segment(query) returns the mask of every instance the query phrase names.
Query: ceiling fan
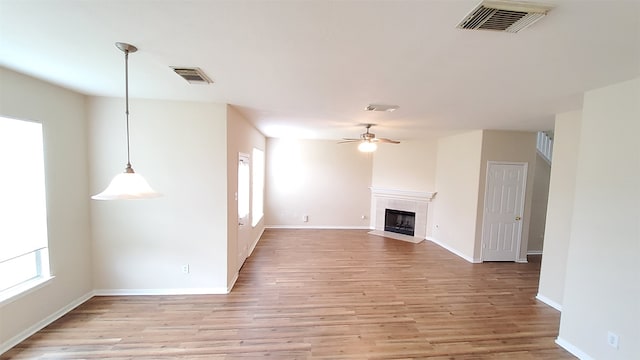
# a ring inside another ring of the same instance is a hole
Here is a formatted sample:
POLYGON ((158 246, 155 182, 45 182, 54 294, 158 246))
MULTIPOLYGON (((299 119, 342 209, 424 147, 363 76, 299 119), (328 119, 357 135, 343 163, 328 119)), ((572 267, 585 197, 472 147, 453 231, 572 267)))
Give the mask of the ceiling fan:
POLYGON ((342 138, 344 139, 338 143, 360 142, 358 149, 363 152, 374 152, 377 148, 377 142, 384 143, 398 144, 401 142, 385 138, 379 138, 373 133, 368 130, 375 124, 365 124, 366 129, 365 133, 361 134, 359 139, 347 138, 342 138))

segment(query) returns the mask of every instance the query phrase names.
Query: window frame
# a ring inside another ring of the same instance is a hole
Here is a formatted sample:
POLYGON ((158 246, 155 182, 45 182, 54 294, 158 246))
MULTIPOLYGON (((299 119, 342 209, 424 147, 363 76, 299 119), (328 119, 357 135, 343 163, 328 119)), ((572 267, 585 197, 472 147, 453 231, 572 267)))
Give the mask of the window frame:
MULTIPOLYGON (((10 246, 3 248, 9 252, 9 257, 0 260, 0 267, 4 267, 3 272, 10 272, 13 268, 23 272, 22 276, 18 276, 10 282, 5 283, 0 290, 0 306, 3 306, 42 287, 54 278, 51 274, 50 268, 49 243, 47 220, 47 203, 46 172, 44 150, 44 128, 41 122, 11 118, 0 115, 0 121, 5 125, 4 130, 9 130, 9 136, 18 138, 28 146, 38 142, 40 151, 36 154, 26 151, 27 155, 23 157, 16 156, 20 151, 20 146, 14 147, 15 143, 8 142, 11 155, 3 158, 2 163, 11 166, 16 160, 21 165, 26 163, 26 169, 32 169, 30 175, 34 176, 35 182, 26 186, 43 186, 35 191, 26 189, 37 195, 26 202, 27 209, 32 209, 37 211, 29 212, 30 217, 37 213, 44 218, 34 218, 42 232, 36 236, 40 239, 29 243, 24 248, 14 247, 12 251, 10 246), (20 128, 19 123, 37 124, 37 130, 30 130, 26 127, 20 128), (11 121, 16 124, 15 131, 11 132, 11 121), (35 205, 34 209, 28 205, 35 205)), ((4 213, 8 209, 19 208, 16 204, 15 199, 8 199, 4 213)), ((3 236, 7 242, 14 240, 15 233, 8 229, 10 236, 3 236)), ((2 185, 12 186, 13 182, 9 182, 2 185)), ((21 190, 18 185, 17 193, 21 190)))

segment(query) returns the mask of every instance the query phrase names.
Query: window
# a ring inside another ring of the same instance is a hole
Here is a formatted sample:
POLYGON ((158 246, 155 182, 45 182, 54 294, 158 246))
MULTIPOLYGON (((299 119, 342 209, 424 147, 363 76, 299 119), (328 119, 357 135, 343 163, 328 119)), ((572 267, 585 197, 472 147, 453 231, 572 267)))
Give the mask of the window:
POLYGON ((264 152, 256 148, 253 148, 253 186, 252 190, 253 194, 252 201, 252 226, 255 227, 263 217, 264 205, 264 186, 265 164, 264 152))
POLYGON ((42 125, 38 123, 17 120, 0 117, 0 166, 3 170, 0 180, 0 238, 0 300, 10 297, 24 288, 29 288, 31 283, 36 284, 41 280, 49 278, 49 268, 44 165, 42 125))
POLYGON ((238 166, 238 193, 237 197, 238 203, 238 217, 244 225, 244 221, 241 219, 246 219, 249 214, 249 208, 250 198, 249 194, 250 186, 250 178, 249 161, 248 156, 240 155, 238 166))

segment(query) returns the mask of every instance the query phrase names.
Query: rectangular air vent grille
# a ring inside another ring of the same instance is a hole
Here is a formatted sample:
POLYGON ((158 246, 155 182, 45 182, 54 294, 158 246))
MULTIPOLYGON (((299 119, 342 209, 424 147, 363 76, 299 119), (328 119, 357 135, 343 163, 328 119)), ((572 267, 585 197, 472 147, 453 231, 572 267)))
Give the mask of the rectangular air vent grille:
POLYGON ((464 29, 491 30, 515 33, 531 25, 538 20, 546 15, 551 8, 548 6, 529 3, 502 1, 483 1, 466 16, 458 26, 458 28, 464 29))
POLYGON ((192 84, 209 84, 214 82, 199 68, 197 67, 192 68, 176 67, 171 67, 176 73, 188 82, 192 84))

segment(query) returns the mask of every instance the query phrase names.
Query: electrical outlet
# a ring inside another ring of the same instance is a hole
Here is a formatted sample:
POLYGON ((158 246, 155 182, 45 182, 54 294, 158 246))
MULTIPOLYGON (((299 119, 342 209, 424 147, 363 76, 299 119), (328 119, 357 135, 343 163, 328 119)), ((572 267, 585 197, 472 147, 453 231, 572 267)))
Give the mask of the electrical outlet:
POLYGON ((367 216, 366 215, 362 215, 361 218, 362 220, 366 220, 367 218, 367 216))
POLYGON ((190 269, 188 264, 184 264, 186 265, 182 265, 181 270, 182 268, 182 273, 184 274, 188 274, 190 273, 190 269))
POLYGON ((308 222, 308 217, 309 219, 308 215, 303 215, 303 220, 302 218, 303 222, 308 222))
POLYGON ((607 335, 607 344, 616 349, 620 348, 619 347, 619 339, 618 335, 610 331, 609 331, 607 335))

